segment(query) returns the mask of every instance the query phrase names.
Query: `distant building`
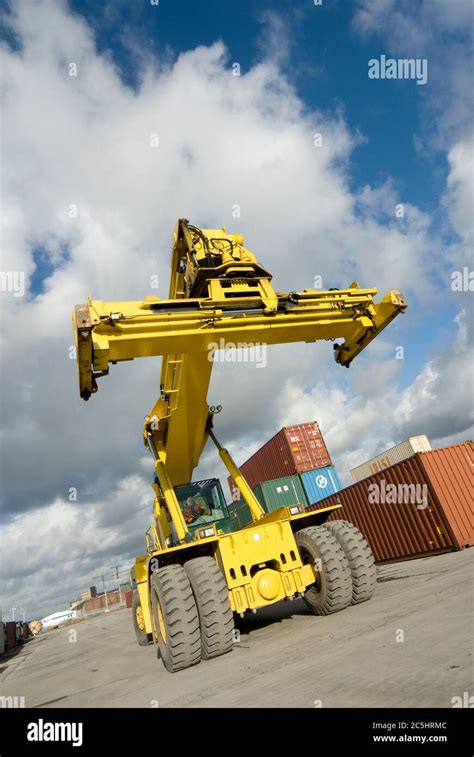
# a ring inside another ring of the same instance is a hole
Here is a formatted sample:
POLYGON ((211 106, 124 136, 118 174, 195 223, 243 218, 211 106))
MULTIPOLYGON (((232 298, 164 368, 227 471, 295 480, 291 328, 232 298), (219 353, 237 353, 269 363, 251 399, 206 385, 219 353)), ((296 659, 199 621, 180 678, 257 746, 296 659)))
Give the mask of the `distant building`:
MULTIPOLYGON (((108 609, 110 607, 118 605, 120 606, 124 604, 124 596, 123 587, 120 587, 120 591, 116 589, 110 591, 98 593, 95 591, 95 587, 90 587, 94 589, 94 594, 91 596, 86 598, 82 598, 78 601, 74 601, 70 603, 70 608, 80 614, 85 615, 92 612, 108 609)), ((83 594, 81 591, 81 598, 83 594)))
POLYGON ((92 586, 88 588, 81 590, 81 598, 84 602, 85 601, 97 596, 97 591, 96 586, 92 586))

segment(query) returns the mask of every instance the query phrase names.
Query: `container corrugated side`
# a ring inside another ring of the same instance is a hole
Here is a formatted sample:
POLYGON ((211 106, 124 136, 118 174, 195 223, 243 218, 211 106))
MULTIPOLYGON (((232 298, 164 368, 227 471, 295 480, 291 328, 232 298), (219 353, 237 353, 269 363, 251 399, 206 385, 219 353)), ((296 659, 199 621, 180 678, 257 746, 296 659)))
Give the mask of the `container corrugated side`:
POLYGON ((301 482, 298 477, 296 475, 263 482, 255 486, 253 490, 257 498, 264 508, 269 512, 284 506, 290 506, 296 504, 301 504, 306 505, 308 502, 301 482))
POLYGON ((314 421, 309 423, 301 424, 282 429, 285 435, 289 449, 295 468, 295 473, 301 473, 319 467, 327 466, 333 464, 318 424, 314 421))
POLYGON ((329 515, 329 520, 339 519, 348 520, 358 527, 368 542, 377 561, 389 561, 455 549, 455 544, 449 530, 446 526, 444 514, 420 464, 420 452, 416 455, 352 485, 308 508, 313 509, 322 505, 341 504, 343 508, 329 515), (386 495, 389 486, 403 487, 409 484, 425 488, 417 489, 420 495, 426 492, 427 506, 421 507, 424 503, 421 495, 418 508, 416 501, 412 503, 390 504, 386 495), (374 494, 379 491, 379 503, 373 502, 374 494))
POLYGON ((13 649, 16 645, 17 641, 16 628, 16 621, 7 621, 5 625, 6 635, 6 644, 5 642, 6 651, 13 649))
POLYGON ((447 527, 451 530, 453 538, 458 548, 474 545, 474 514, 473 510, 474 496, 474 445, 471 440, 463 444, 450 446, 438 449, 428 453, 422 453, 419 457, 421 465, 430 481, 446 517, 447 527))
POLYGON ((334 493, 340 491, 341 487, 337 473, 333 465, 301 473, 300 477, 307 499, 309 503, 315 503, 334 493))
POLYGON ((410 457, 419 452, 431 451, 432 447, 426 435, 418 435, 410 438, 390 448, 360 465, 350 470, 352 479, 356 482, 387 468, 410 457))
MULTIPOLYGON (((244 463, 239 466, 242 473, 251 487, 253 488, 262 482, 296 474, 319 467, 330 466, 332 462, 317 422, 304 423, 283 428, 278 432, 244 463)), ((232 497, 236 497, 236 486, 231 476, 228 476, 228 482, 232 497)))

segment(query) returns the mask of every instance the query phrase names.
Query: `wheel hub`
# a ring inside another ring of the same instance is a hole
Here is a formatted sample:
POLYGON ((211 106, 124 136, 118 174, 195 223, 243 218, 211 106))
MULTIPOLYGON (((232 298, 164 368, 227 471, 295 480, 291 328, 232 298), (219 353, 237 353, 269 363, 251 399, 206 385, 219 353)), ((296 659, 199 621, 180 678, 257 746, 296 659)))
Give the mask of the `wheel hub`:
POLYGON ((143 632, 145 632, 145 625, 143 613, 141 606, 139 605, 136 609, 135 615, 136 617, 136 624, 139 630, 143 632))

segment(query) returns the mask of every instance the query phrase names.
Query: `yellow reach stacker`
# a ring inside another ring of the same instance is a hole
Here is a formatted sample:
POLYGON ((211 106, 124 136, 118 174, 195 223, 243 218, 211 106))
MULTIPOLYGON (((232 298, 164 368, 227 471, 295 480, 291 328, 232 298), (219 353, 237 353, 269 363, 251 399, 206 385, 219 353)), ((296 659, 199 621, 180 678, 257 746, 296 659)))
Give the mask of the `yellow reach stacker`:
POLYGON ((76 307, 73 315, 81 397, 86 401, 97 389, 96 379, 108 374, 109 364, 141 357, 162 356, 160 393, 144 424, 144 443, 153 456, 155 468, 153 522, 146 533, 146 553, 137 557, 132 569, 134 626, 139 645, 155 643, 165 666, 171 673, 232 650, 234 635, 234 616, 301 595, 316 615, 325 615, 370 598, 375 587, 375 568, 369 546, 354 526, 343 520, 324 522, 337 505, 306 512, 303 503, 266 513, 226 449, 221 446, 214 433, 214 416, 221 408, 206 404, 215 345, 227 343, 254 345, 341 339, 333 344, 336 362, 346 367, 407 305, 400 291, 390 291, 378 305, 373 302, 377 289, 363 289, 354 281, 348 289, 283 293, 273 290, 270 275, 244 245, 243 236, 216 229, 201 229, 180 218, 174 230, 169 299, 148 296, 142 301, 107 302, 92 300, 76 307), (229 514, 219 479, 192 482, 192 475, 209 437, 252 512, 252 523, 237 530, 229 514))

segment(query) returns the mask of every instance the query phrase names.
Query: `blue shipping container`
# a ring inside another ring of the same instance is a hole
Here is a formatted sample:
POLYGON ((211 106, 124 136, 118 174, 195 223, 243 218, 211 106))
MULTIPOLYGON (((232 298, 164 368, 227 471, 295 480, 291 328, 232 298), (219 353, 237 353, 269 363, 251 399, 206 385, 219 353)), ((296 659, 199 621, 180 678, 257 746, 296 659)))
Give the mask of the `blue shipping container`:
POLYGON ((324 498, 341 490, 341 485, 334 466, 323 467, 304 472, 299 475, 306 495, 310 504, 317 502, 324 498))

